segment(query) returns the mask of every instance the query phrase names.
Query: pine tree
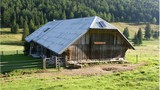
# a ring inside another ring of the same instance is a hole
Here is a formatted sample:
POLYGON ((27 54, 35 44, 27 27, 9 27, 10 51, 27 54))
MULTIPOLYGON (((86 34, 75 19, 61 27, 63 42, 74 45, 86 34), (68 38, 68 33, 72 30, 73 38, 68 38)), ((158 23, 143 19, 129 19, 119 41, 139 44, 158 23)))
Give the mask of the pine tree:
POLYGON ((12 34, 13 33, 15 33, 16 21, 14 18, 11 29, 12 34))
POLYGON ((24 41, 27 35, 28 37, 29 34, 29 30, 28 25, 26 20, 24 23, 24 28, 23 32, 22 41, 24 41))
POLYGON ((70 12, 70 18, 73 18, 74 16, 73 12, 70 12))
POLYGON ((23 27, 23 24, 24 20, 22 16, 20 16, 20 27, 23 27))
POLYGON ((64 10, 62 14, 62 19, 66 19, 66 14, 64 10))
POLYGON ((34 32, 36 28, 35 27, 34 23, 33 22, 31 18, 29 25, 29 32, 30 34, 34 32))
POLYGON ((114 22, 115 20, 115 18, 113 14, 112 15, 111 21, 114 22))
POLYGON ((123 34, 128 40, 129 38, 129 34, 128 27, 126 27, 127 28, 124 28, 123 34))
POLYGON ((138 41, 139 39, 139 44, 142 44, 142 31, 140 27, 137 34, 138 41))
POLYGON ((14 33, 16 33, 16 35, 19 31, 19 26, 20 25, 16 24, 14 33))
POLYGON ((45 21, 44 23, 45 25, 48 21, 45 17, 45 21))
POLYGON ((25 20, 28 24, 28 18, 29 17, 25 16, 25 20))
POLYGON ((149 23, 148 23, 145 28, 145 36, 144 36, 147 40, 151 38, 152 34, 151 36, 151 27, 149 23))
POLYGON ((136 33, 135 32, 134 39, 133 40, 134 44, 138 45, 139 44, 139 40, 136 33))
POLYGON ((154 31, 153 36, 154 39, 158 39, 159 37, 159 31, 154 31))
POLYGON ((45 24, 44 23, 44 18, 42 16, 41 21, 41 25, 45 24))
POLYGON ((152 21, 153 24, 156 24, 157 23, 157 19, 154 17, 152 21))

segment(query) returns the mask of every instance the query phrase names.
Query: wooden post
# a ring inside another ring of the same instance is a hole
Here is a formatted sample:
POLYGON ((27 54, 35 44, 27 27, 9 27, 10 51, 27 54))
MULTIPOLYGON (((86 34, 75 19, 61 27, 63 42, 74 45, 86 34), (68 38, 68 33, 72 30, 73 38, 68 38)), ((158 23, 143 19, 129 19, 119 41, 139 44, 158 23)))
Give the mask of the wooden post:
POLYGON ((136 55, 136 63, 138 63, 138 55, 136 55))
POLYGON ((43 62, 43 69, 46 69, 46 59, 44 57, 43 62))
POLYGON ((58 61, 58 71, 60 71, 60 61, 58 61))
POLYGON ((67 67, 67 60, 68 58, 66 54, 65 59, 65 67, 67 67))
POLYGON ((57 69, 57 56, 55 56, 55 66, 57 69))
POLYGON ((29 55, 33 54, 32 53, 31 50, 32 52, 32 46, 30 46, 29 51, 29 55))
POLYGON ((99 62, 100 64, 101 54, 101 45, 99 45, 99 62))

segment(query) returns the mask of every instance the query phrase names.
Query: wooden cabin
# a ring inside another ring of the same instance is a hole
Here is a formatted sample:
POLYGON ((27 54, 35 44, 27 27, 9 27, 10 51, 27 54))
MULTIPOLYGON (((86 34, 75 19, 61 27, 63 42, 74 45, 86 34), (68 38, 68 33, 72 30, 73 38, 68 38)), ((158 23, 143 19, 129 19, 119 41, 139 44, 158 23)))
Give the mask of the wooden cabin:
POLYGON ((54 56, 61 57, 66 57, 67 55, 67 61, 76 61, 78 62, 86 60, 109 60, 114 59, 125 58, 125 54, 128 49, 135 49, 131 44, 119 30, 114 26, 99 17, 95 16, 93 17, 89 17, 72 19, 64 20, 58 20, 49 22, 41 27, 26 38, 26 42, 30 42, 30 52, 29 54, 35 57, 42 57, 42 58, 46 57, 51 58, 54 56))

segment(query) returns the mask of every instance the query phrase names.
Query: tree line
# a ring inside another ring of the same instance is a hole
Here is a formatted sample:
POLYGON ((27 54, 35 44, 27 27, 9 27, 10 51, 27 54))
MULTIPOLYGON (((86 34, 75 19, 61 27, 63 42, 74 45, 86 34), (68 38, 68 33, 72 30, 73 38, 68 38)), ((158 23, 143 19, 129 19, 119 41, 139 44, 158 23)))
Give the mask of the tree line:
MULTIPOLYGON (((152 36, 154 39, 158 39, 159 37, 159 31, 158 30, 154 31, 152 29, 149 22, 148 24, 147 22, 145 29, 144 38, 143 35, 142 30, 140 27, 137 33, 135 33, 134 38, 132 40, 134 44, 138 45, 142 44, 143 40, 143 39, 150 40, 152 36)), ((124 27, 123 34, 127 39, 129 39, 129 30, 127 26, 125 29, 124 27)))
POLYGON ((25 19, 28 24, 31 22, 35 25, 35 29, 36 28, 45 23, 54 19, 65 19, 82 17, 86 17, 95 15, 99 16, 109 22, 114 22, 118 21, 123 22, 143 22, 158 23, 159 21, 158 17, 159 13, 158 6, 158 0, 1 0, 0 6, 1 10, 1 21, 2 27, 15 27, 13 28, 20 27, 24 27, 24 26, 25 19))

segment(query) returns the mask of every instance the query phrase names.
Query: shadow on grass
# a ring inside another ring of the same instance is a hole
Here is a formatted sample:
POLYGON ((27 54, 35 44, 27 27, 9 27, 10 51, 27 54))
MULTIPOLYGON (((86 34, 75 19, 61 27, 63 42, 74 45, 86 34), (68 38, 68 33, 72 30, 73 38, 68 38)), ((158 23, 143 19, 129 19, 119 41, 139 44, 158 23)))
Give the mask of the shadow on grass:
MULTIPOLYGON (((9 31, 0 31, 0 34, 16 34, 14 33, 13 33, 9 31)), ((24 32, 18 32, 17 34, 22 34, 24 32)))
POLYGON ((37 59, 30 57, 32 56, 28 56, 21 54, 17 54, 19 55, 5 55, 1 56, 1 60, 0 65, 1 69, 1 73, 11 72, 11 71, 19 69, 30 69, 35 68, 33 69, 37 68, 35 69, 41 69, 43 64, 42 61, 42 59, 37 59))
POLYGON ((3 45, 13 45, 22 46, 23 44, 23 42, 21 41, 15 41, 13 42, 1 42, 0 44, 3 45))

